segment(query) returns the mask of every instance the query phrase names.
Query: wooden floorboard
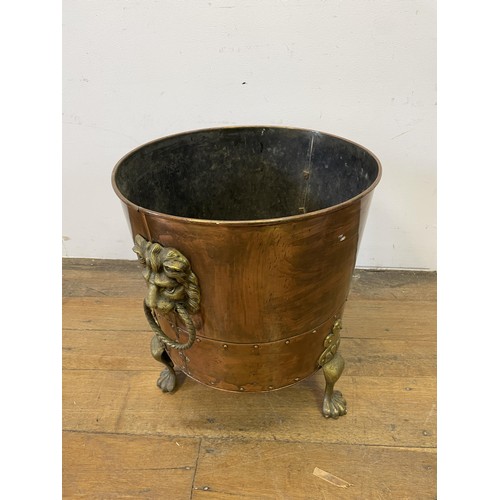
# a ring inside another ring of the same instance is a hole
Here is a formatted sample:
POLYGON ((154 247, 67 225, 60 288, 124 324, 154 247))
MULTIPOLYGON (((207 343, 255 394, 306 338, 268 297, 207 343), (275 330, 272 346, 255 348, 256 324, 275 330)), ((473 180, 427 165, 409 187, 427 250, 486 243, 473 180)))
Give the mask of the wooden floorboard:
POLYGON ((172 394, 161 394, 155 383, 161 367, 149 354, 150 331, 142 311, 144 285, 137 262, 82 259, 63 259, 63 498, 120 498, 225 499, 436 498, 436 273, 356 270, 345 313, 341 350, 347 366, 337 385, 348 401, 348 414, 337 421, 322 418, 320 410, 324 381, 320 372, 291 387, 270 393, 240 394, 217 391, 181 376, 178 390, 172 394), (343 488, 313 474, 315 468, 346 482, 349 486, 343 488))
POLYGON ((220 439, 203 439, 200 451, 200 458, 194 484, 194 499, 270 499, 372 499, 434 498, 433 477, 436 473, 436 457, 432 451, 425 449, 342 445, 304 442, 299 443, 226 440, 220 439), (314 475, 315 468, 328 473, 347 483, 345 489, 314 475))
POLYGON ((150 371, 68 370, 64 377, 63 397, 64 429, 134 434, 222 437, 245 437, 263 440, 306 440, 312 442, 435 447, 435 382, 430 377, 351 377, 346 374, 338 384, 348 402, 348 415, 334 423, 322 417, 320 411, 323 387, 323 381, 321 373, 291 387, 274 392, 243 394, 213 390, 187 378, 176 393, 161 395, 155 385, 157 374, 150 371))
POLYGON ((95 434, 87 433, 63 432, 63 498, 131 498, 190 498, 201 441, 200 439, 95 434))

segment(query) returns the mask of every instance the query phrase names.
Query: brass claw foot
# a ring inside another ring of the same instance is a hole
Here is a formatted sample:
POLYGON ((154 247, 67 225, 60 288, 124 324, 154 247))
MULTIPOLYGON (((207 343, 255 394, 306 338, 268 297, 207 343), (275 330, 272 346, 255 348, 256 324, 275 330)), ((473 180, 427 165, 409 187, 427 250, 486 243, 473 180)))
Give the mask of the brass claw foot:
POLYGON ((332 397, 328 397, 325 395, 322 412, 325 417, 328 418, 330 417, 336 419, 340 416, 346 415, 347 411, 347 404, 341 392, 339 391, 333 391, 332 397))
POLYGON ((325 349, 319 360, 319 364, 323 369, 326 383, 325 392, 322 410, 323 414, 326 418, 332 418, 336 419, 340 416, 347 414, 347 404, 341 392, 334 390, 334 385, 340 377, 344 368, 344 360, 341 355, 337 352, 340 341, 341 320, 337 320, 334 325, 331 332, 326 338, 324 343, 325 349))
POLYGON ((176 376, 174 371, 171 367, 167 365, 165 369, 161 372, 159 377, 157 381, 157 386, 164 392, 171 392, 174 390, 176 381, 176 376))
POLYGON ((331 417, 335 419, 346 414, 347 412, 347 404, 340 391, 334 390, 334 385, 342 373, 344 366, 344 361, 340 354, 336 353, 332 359, 323 366, 323 370, 326 382, 325 394, 322 411, 324 416, 327 418, 331 417))
POLYGON ((172 362, 162 343, 156 335, 154 335, 151 340, 151 353, 154 358, 165 365, 165 369, 161 372, 156 385, 164 392, 171 392, 174 390, 176 382, 176 377, 172 362))

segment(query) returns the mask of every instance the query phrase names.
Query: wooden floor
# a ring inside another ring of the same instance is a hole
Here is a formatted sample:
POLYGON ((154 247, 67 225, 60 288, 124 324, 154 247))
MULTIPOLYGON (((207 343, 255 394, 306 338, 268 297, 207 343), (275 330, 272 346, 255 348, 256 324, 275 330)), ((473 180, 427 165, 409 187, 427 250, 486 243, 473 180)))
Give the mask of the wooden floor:
POLYGON ((150 332, 141 307, 145 288, 137 262, 63 259, 63 494, 65 498, 151 498, 181 500, 240 499, 423 499, 436 498, 436 273, 356 270, 349 300, 346 307, 341 351, 347 366, 337 385, 348 401, 348 414, 337 421, 323 418, 320 409, 324 384, 321 372, 291 387, 271 393, 231 393, 214 390, 182 377, 177 392, 164 395, 155 385, 161 366, 149 355, 150 332))

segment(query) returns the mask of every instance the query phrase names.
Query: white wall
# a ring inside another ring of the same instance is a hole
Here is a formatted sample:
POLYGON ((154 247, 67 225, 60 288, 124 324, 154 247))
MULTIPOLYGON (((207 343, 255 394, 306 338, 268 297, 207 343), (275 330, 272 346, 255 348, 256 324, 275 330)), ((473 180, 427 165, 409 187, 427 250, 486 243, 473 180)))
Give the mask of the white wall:
POLYGON ((133 148, 157 137, 198 128, 229 125, 273 124, 315 129, 346 137, 371 149, 383 163, 383 178, 375 192, 357 266, 436 269, 436 220, 436 53, 436 8, 434 0, 292 0, 288 1, 224 0, 199 1, 191 0, 64 0, 63 13, 63 255, 73 257, 116 258, 133 259, 132 242, 121 206, 110 185, 111 170, 118 159, 133 148))

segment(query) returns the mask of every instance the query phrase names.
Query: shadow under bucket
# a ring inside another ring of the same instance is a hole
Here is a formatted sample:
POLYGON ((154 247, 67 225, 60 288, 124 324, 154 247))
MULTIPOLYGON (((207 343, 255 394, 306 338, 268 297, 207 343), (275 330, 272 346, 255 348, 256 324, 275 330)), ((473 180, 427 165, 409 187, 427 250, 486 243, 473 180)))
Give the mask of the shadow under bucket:
POLYGON ((175 367, 197 381, 215 388, 241 392, 269 391, 292 385, 323 367, 326 385, 323 415, 336 418, 346 412, 345 399, 333 387, 343 370, 344 362, 338 351, 343 310, 372 193, 381 176, 380 163, 372 153, 351 141, 316 131, 277 127, 239 127, 201 130, 166 137, 141 146, 122 158, 114 168, 112 179, 114 189, 124 205, 147 286, 143 309, 154 334, 150 347, 154 358, 166 365, 157 383, 163 391, 172 391, 175 384, 175 367))

